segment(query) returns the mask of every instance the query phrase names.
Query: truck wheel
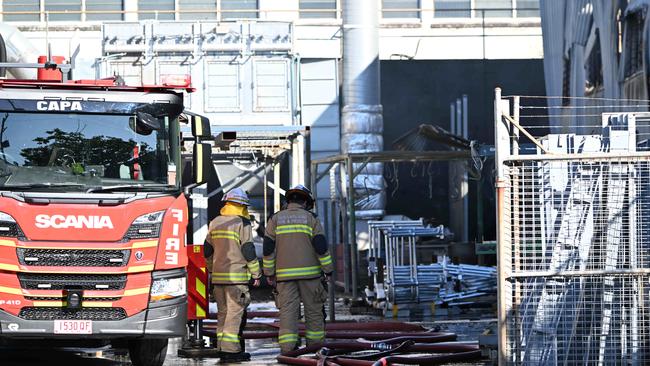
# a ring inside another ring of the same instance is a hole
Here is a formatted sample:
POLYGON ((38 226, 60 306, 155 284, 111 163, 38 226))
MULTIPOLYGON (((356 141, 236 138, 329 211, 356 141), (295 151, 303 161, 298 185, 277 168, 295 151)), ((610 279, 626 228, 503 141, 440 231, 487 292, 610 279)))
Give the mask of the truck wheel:
POLYGON ((129 354, 131 361, 134 366, 162 366, 164 362, 166 355, 168 343, 168 339, 142 339, 140 340, 134 340, 129 342, 129 354))

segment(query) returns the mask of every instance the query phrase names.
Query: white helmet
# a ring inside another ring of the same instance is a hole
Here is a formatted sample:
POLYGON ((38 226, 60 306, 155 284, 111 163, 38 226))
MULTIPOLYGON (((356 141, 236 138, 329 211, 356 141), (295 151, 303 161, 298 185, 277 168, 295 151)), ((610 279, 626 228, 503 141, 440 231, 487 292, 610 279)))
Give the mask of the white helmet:
POLYGON ((246 206, 250 206, 250 201, 246 193, 243 189, 239 188, 234 188, 227 193, 223 196, 222 201, 226 202, 230 202, 246 206))
POLYGON ((314 199, 312 193, 308 188, 301 184, 298 184, 285 192, 285 196, 287 199, 287 201, 291 201, 292 196, 301 196, 305 201, 307 210, 313 209, 314 199))

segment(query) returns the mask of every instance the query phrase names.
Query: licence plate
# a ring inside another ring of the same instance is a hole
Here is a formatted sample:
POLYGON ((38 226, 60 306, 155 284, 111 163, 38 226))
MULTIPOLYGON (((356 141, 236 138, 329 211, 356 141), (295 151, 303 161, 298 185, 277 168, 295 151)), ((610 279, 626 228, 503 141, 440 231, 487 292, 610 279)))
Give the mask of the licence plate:
POLYGON ((92 334, 92 320, 54 320, 54 334, 92 334))

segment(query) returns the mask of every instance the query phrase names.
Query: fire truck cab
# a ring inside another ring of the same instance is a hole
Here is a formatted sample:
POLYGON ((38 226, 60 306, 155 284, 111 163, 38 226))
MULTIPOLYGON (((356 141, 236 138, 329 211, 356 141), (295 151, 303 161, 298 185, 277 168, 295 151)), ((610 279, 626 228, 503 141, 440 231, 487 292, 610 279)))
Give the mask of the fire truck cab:
MULTIPOLYGON (((186 233, 188 221, 187 187, 180 185, 182 176, 180 118, 183 112, 183 90, 190 89, 189 83, 182 85, 131 87, 120 85, 111 79, 82 82, 57 82, 0 80, 0 343, 11 343, 24 340, 52 341, 59 345, 108 344, 127 347, 134 365, 158 366, 163 364, 169 338, 186 335, 188 291, 186 278, 188 261, 186 233)), ((196 163, 194 167, 195 183, 200 183, 204 163, 196 163)), ((195 149, 195 159, 209 161, 209 151, 195 149)), ((198 128, 209 132, 209 123, 198 128)))

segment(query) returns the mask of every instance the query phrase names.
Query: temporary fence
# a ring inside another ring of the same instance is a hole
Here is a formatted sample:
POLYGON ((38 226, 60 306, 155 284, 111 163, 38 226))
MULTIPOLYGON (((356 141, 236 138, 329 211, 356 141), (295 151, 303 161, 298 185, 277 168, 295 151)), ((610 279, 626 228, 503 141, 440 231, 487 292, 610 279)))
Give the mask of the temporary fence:
POLYGON ((498 88, 495 103, 498 229, 499 343, 500 365, 644 365, 650 363, 650 151, 647 144, 650 118, 647 101, 613 100, 571 100, 553 103, 531 97, 502 97, 498 88))

